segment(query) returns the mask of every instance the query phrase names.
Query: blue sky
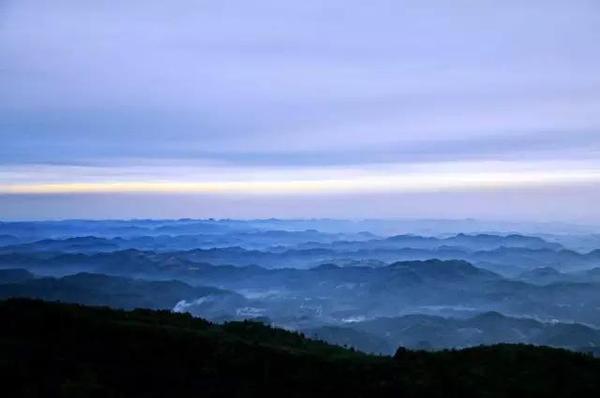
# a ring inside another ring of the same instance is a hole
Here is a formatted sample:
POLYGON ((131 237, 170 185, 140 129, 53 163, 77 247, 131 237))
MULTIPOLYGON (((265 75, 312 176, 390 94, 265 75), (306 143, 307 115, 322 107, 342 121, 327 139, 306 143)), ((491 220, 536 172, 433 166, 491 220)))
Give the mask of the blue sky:
POLYGON ((266 208, 277 216, 398 217, 465 217, 600 221, 595 204, 600 196, 600 4, 596 0, 492 1, 485 0, 391 1, 282 1, 269 0, 191 1, 3 0, 0 9, 0 218, 160 216, 267 216, 266 208), (133 196, 140 206, 127 206, 133 196))

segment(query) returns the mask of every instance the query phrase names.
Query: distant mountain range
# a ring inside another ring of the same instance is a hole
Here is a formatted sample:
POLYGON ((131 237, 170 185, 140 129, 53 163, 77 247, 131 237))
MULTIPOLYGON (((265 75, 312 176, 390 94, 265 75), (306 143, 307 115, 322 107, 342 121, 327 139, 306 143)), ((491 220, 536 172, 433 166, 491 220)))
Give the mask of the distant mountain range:
POLYGON ((468 235, 462 234, 445 238, 439 238, 403 235, 382 239, 372 239, 371 235, 361 234, 363 240, 345 241, 335 240, 341 235, 323 234, 316 231, 265 231, 223 236, 219 235, 149 236, 130 238, 102 238, 91 236, 62 239, 46 239, 28 243, 0 246, 0 255, 27 253, 91 254, 121 252, 135 250, 154 255, 166 254, 171 257, 195 262, 237 266, 258 265, 268 268, 309 268, 325 263, 334 263, 340 265, 364 264, 365 260, 371 264, 401 261, 437 259, 446 260, 464 260, 484 268, 507 275, 515 276, 536 268, 551 267, 561 271, 577 271, 600 265, 600 250, 582 253, 564 249, 560 244, 546 241, 540 238, 517 235, 500 236, 496 235, 468 235))
POLYGON ((366 321, 350 323, 343 327, 331 327, 327 326, 303 331, 309 336, 337 344, 350 346, 368 352, 390 354, 399 346, 415 349, 440 349, 450 347, 456 348, 503 343, 517 343, 552 346, 580 350, 593 349, 600 346, 600 330, 576 323, 542 322, 528 318, 508 317, 496 312, 489 312, 463 319, 421 315, 410 315, 392 318, 382 318, 366 321))
MULTIPOLYGON (((83 273, 58 278, 38 277, 23 269, 0 270, 0 298, 27 297, 127 309, 138 308, 171 309, 181 312, 188 312, 215 320, 251 318, 303 330, 309 335, 334 343, 345 344, 364 351, 389 353, 397 346, 438 349, 448 347, 463 347, 504 342, 546 345, 576 349, 600 346, 600 331, 582 324, 548 321, 554 314, 585 318, 585 296, 598 297, 595 293, 600 285, 556 284, 543 287, 505 281, 501 276, 460 261, 448 262, 434 260, 425 262, 399 262, 383 268, 342 268, 327 264, 311 270, 267 270, 251 267, 207 267, 216 273, 211 277, 224 281, 244 281, 249 288, 262 283, 275 290, 273 294, 251 298, 235 292, 245 290, 240 288, 228 290, 202 286, 197 287, 175 280, 151 281, 99 274, 83 273), (399 309, 398 300, 403 300, 404 311, 435 312, 446 306, 456 314, 461 314, 461 307, 472 306, 465 313, 475 313, 484 308, 495 308, 515 313, 517 309, 531 305, 536 311, 527 315, 545 314, 546 322, 505 316, 493 311, 461 319, 427 315, 410 315, 398 317, 375 317, 399 309), (579 308, 579 313, 552 302, 568 299, 579 308), (494 307, 495 299, 505 303, 494 307)), ((593 308, 588 308, 589 318, 596 314, 593 308)), ((595 298, 588 306, 599 305, 595 298)), ((589 319, 598 325, 597 319, 589 319)))
POLYGON ((377 220, 351 221, 329 220, 157 220, 73 221, 0 223, 0 298, 27 297, 129 309, 139 307, 185 312, 218 322, 252 319, 290 329, 318 333, 323 339, 372 352, 391 352, 398 346, 436 349, 505 342, 542 344, 595 351, 600 345, 595 334, 600 325, 600 249, 577 251, 569 248, 593 246, 595 235, 588 232, 584 235, 540 233, 534 236, 521 233, 441 233, 425 235, 388 233, 405 227, 377 220), (496 322, 480 323, 489 314, 496 314, 496 322))
POLYGON ((15 297, 34 298, 91 305, 104 305, 116 308, 131 309, 136 308, 173 309, 180 300, 196 300, 202 297, 220 295, 230 295, 239 296, 234 293, 211 287, 194 287, 179 281, 149 281, 89 273, 80 273, 59 278, 43 277, 37 278, 26 270, 14 269, 0 270, 0 299, 15 297))

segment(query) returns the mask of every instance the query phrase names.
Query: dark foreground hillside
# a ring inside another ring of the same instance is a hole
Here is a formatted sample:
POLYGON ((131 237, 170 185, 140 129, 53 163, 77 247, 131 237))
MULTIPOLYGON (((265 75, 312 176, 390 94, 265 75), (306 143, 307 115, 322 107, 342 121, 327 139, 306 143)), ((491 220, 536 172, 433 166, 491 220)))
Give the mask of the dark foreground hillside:
POLYGON ((369 356, 304 338, 300 335, 250 322, 242 322, 217 325, 186 315, 161 311, 139 310, 131 312, 29 300, 9 300, 0 303, 0 368, 2 396, 11 397, 248 397, 259 396, 312 397, 317 396, 368 397, 419 397, 428 396, 451 397, 497 397, 600 396, 600 361, 591 357, 562 350, 518 345, 502 345, 434 353, 399 350, 394 358, 369 356))

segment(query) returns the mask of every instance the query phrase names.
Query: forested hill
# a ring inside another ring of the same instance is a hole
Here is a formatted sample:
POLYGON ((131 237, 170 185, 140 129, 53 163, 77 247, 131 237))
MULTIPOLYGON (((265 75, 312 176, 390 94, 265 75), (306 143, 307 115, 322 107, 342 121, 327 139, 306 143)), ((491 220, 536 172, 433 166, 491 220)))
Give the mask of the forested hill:
POLYGON ((251 322, 237 322, 218 325, 184 314, 177 314, 166 311, 137 310, 132 312, 30 300, 10 300, 0 302, 0 368, 4 397, 237 397, 272 396, 303 397, 326 396, 413 397, 434 396, 439 397, 600 396, 600 361, 589 356, 556 349, 517 345, 501 345, 435 353, 399 349, 394 358, 371 356, 305 338, 301 335, 251 322))

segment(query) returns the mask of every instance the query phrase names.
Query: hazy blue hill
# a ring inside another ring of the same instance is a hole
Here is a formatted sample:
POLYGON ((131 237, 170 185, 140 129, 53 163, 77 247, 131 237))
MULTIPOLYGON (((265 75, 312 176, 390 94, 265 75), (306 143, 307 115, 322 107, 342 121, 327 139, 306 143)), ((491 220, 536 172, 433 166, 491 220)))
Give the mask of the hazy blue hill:
POLYGON ((19 238, 16 237, 16 236, 4 234, 0 234, 0 246, 14 245, 15 244, 19 243, 19 238))
POLYGON ((37 252, 41 251, 54 252, 70 252, 81 253, 111 251, 115 251, 119 249, 119 245, 113 243, 107 239, 90 236, 84 237, 76 237, 64 239, 45 239, 33 242, 16 245, 0 247, 0 251, 5 253, 16 252, 37 252))
POLYGON ((219 286, 230 290, 249 291, 251 295, 270 295, 272 291, 278 291, 277 304, 273 298, 266 304, 260 304, 262 308, 276 308, 277 312, 291 312, 300 308, 302 297, 323 301, 311 316, 337 316, 343 312, 351 316, 385 316, 413 312, 429 312, 429 308, 467 309, 492 310, 526 316, 538 316, 542 319, 554 319, 599 325, 600 312, 599 284, 584 273, 577 277, 592 281, 585 283, 569 280, 543 285, 511 280, 462 260, 399 261, 391 265, 340 267, 336 266, 314 267, 307 269, 278 268, 272 269, 256 266, 216 266, 203 261, 227 252, 231 259, 246 258, 255 253, 263 257, 281 255, 257 251, 253 252, 240 248, 230 248, 225 250, 219 249, 161 253, 131 249, 113 252, 89 254, 41 252, 0 254, 0 268, 23 268, 37 273, 60 276, 81 272, 89 272, 147 279, 176 279, 196 285, 219 286))
POLYGON ((587 270, 583 271, 580 275, 588 281, 591 281, 600 282, 600 267, 594 267, 594 268, 587 270))
POLYGON ((543 334, 537 337, 535 343, 541 345, 560 347, 578 348, 582 350, 592 349, 600 347, 600 331, 580 324, 555 324, 551 327, 547 328, 543 334))
POLYGON ((545 285, 559 283, 595 283, 600 282, 600 267, 596 267, 579 271, 565 272, 561 272, 549 267, 541 267, 532 270, 524 272, 517 277, 517 279, 537 284, 545 285))
MULTIPOLYGON (((380 238, 364 231, 366 224, 325 220, 245 220, 157 220, 73 221, 32 223, 2 223, 5 232, 43 235, 38 241, 0 247, 0 268, 21 268, 39 275, 59 277, 83 272, 150 280, 178 280, 190 285, 215 286, 237 292, 246 298, 197 301, 204 296, 174 295, 167 301, 170 305, 176 297, 196 314, 214 319, 238 319, 242 317, 268 317, 286 327, 303 328, 326 325, 335 326, 347 319, 397 316, 412 313, 460 317, 484 311, 493 311, 527 317, 600 326, 600 276, 592 269, 600 264, 598 252, 581 253, 564 249, 552 242, 524 234, 472 233, 432 236, 406 234, 380 238), (311 226, 327 225, 325 232, 311 226), (345 226, 337 231, 331 230, 335 226, 345 226)), ((46 297, 61 291, 61 285, 48 283, 46 297)), ((86 297, 83 290, 69 297, 86 297)), ((107 302, 104 296, 93 302, 107 302)))
POLYGON ((338 241, 330 243, 316 242, 308 242, 299 246, 303 249, 318 248, 329 248, 337 251, 354 250, 398 250, 402 249, 437 250, 443 248, 466 252, 498 249, 503 247, 514 248, 544 249, 557 251, 563 248, 559 243, 546 241, 542 238, 515 234, 509 235, 483 234, 470 235, 461 233, 453 236, 442 238, 429 236, 409 235, 396 235, 382 239, 372 239, 364 241, 338 241))
MULTIPOLYGON (((398 235, 387 238, 380 238, 368 233, 326 233, 312 229, 306 230, 254 230, 246 228, 234 229, 227 227, 215 227, 216 224, 206 223, 184 224, 174 223, 147 231, 148 235, 130 236, 128 234, 107 236, 101 229, 87 235, 66 235, 61 238, 46 238, 9 248, 13 250, 79 250, 92 251, 96 245, 99 250, 131 248, 153 250, 187 250, 195 248, 225 247, 238 245, 247 248, 256 248, 267 249, 271 246, 296 246, 300 250, 315 249, 328 249, 337 251, 354 250, 385 250, 410 249, 435 250, 443 247, 466 251, 491 250, 503 247, 558 250, 562 248, 561 244, 545 241, 540 238, 521 235, 473 235, 461 234, 445 238, 429 237, 414 235, 398 235), (192 229, 199 225, 209 225, 208 229, 201 232, 192 229), (169 229, 182 229, 176 233, 169 233, 169 229)), ((17 237, 4 235, 11 238, 3 246, 18 243, 17 237)), ((82 233, 93 232, 92 228, 85 228, 82 233)))
POLYGON ((502 265, 516 265, 522 270, 533 269, 543 267, 551 267, 561 271, 571 271, 580 270, 594 265, 600 258, 600 257, 593 254, 583 254, 569 250, 560 250, 520 248, 501 247, 497 249, 486 251, 479 251, 468 257, 474 261, 487 262, 502 265))
MULTIPOLYGON (((257 265, 268 268, 310 268, 323 263, 332 263, 340 265, 380 265, 384 263, 435 259, 468 261, 479 267, 513 277, 532 269, 543 267, 553 267, 560 271, 578 271, 598 265, 600 254, 593 252, 585 254, 562 249, 554 243, 549 243, 538 238, 519 235, 458 235, 447 238, 438 238, 404 235, 383 239, 343 240, 338 242, 334 239, 347 235, 327 233, 312 230, 298 231, 251 230, 213 235, 153 235, 107 238, 92 236, 75 237, 63 239, 44 239, 34 242, 0 247, 0 266, 20 267, 17 261, 6 265, 5 256, 17 253, 30 254, 40 253, 49 256, 60 254, 110 254, 135 250, 148 253, 149 262, 161 262, 161 254, 187 262, 242 266, 257 265)), ((108 272, 99 268, 91 268, 91 262, 103 260, 95 257, 87 264, 75 261, 80 270, 99 272, 108 272)), ((75 259, 63 258, 64 266, 69 269, 67 262, 75 259)), ((178 223, 167 224, 174 228, 178 223)), ((152 268, 148 262, 146 269, 152 268)))
MULTIPOLYGON (((510 317, 491 311, 465 319, 416 314, 390 318, 381 318, 347 324, 346 328, 381 338, 391 347, 403 346, 415 349, 424 348, 434 349, 467 347, 485 344, 512 343, 522 343, 584 350, 584 347, 596 348, 600 346, 600 330, 580 324, 553 322, 541 322, 533 319, 510 317)), ((323 334, 322 338, 332 343, 343 340, 349 332, 341 328, 328 330, 329 334, 323 334)), ((356 340, 355 348, 370 352, 380 352, 371 350, 369 345, 360 345, 360 340, 356 340)))
POLYGON ((314 272, 333 271, 337 271, 343 268, 338 265, 331 263, 327 263, 325 264, 321 264, 310 269, 310 270, 314 272))
POLYGON ((224 296, 230 295, 239 296, 234 293, 211 287, 194 287, 178 281, 148 281, 88 273, 81 273, 60 278, 26 278, 18 280, 2 280, 2 271, 0 271, 0 298, 25 297, 93 305, 105 305, 117 308, 141 308, 172 309, 180 300, 196 300, 202 297, 215 295, 224 296))
POLYGON ((562 249, 562 245, 554 242, 549 242, 541 238, 517 234, 505 235, 482 234, 472 235, 461 233, 455 236, 444 239, 448 246, 458 246, 467 248, 471 250, 491 250, 503 247, 539 249, 545 249, 558 250, 562 249))
POLYGON ((204 222, 201 221, 197 222, 183 222, 164 225, 155 227, 154 231, 160 234, 169 234, 173 235, 180 234, 207 233, 227 233, 235 230, 228 225, 211 222, 204 222))
POLYGON ((388 269, 395 270, 404 269, 412 271, 420 277, 431 280, 451 282, 451 281, 484 280, 497 280, 503 277, 493 272, 478 268, 465 261, 457 260, 450 260, 444 261, 433 259, 425 261, 409 261, 397 262, 390 265, 388 269))
POLYGON ((548 284, 566 280, 570 276, 555 269, 551 267, 541 267, 528 271, 524 272, 518 276, 518 279, 521 280, 533 283, 542 284, 548 284))
POLYGON ((13 269, 0 269, 0 284, 5 283, 18 283, 26 281, 34 278, 34 275, 30 272, 24 269, 17 268, 13 269))

